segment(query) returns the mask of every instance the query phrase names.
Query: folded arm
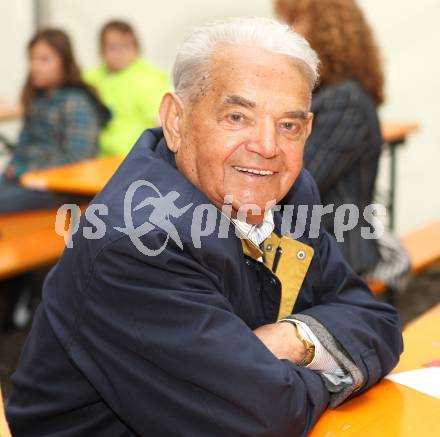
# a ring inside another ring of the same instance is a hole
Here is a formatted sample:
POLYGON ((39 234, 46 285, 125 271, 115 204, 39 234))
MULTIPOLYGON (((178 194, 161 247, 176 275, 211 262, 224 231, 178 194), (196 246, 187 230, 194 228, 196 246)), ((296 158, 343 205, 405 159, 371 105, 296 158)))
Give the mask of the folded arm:
MULTIPOLYGON (((314 286, 316 293, 313 306, 293 314, 288 318, 306 324, 319 341, 321 345, 340 366, 336 369, 330 359, 321 369, 312 369, 322 376, 326 386, 331 393, 330 406, 336 406, 350 396, 365 391, 394 368, 403 349, 400 321, 396 309, 375 299, 368 287, 353 271, 343 257, 334 238, 321 227, 319 237, 313 241, 315 248, 315 262, 319 269, 314 286)), ((320 197, 316 185, 311 183, 313 204, 320 204, 320 197)))
MULTIPOLYGON (((69 352, 71 358, 91 382, 105 401, 123 421, 141 435, 179 428, 189 435, 213 435, 294 436, 305 435, 329 403, 328 392, 319 376, 288 361, 277 359, 233 311, 229 302, 221 293, 213 272, 204 271, 200 264, 169 244, 161 255, 154 257, 143 257, 126 238, 122 238, 103 251, 96 261, 86 294, 86 299, 69 352)), ((163 235, 149 233, 149 246, 161 245, 163 235)))

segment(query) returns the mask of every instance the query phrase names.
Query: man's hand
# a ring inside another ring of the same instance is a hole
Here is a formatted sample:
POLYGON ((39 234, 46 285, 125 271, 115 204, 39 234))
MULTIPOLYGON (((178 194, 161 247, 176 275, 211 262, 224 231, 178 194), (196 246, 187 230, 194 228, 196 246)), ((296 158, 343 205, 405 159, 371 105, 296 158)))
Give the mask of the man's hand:
POLYGON ((298 339, 296 327, 293 323, 287 322, 281 322, 272 324, 264 325, 252 331, 278 359, 288 359, 296 364, 301 361, 305 354, 306 350, 302 342, 298 339))

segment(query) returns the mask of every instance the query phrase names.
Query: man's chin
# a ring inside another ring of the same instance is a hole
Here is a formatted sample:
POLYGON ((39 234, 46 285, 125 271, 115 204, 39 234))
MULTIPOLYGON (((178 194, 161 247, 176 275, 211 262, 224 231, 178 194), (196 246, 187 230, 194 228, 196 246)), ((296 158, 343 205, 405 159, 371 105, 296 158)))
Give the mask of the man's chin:
POLYGON ((273 207, 276 203, 276 200, 269 200, 263 203, 259 202, 232 202, 232 218, 235 218, 241 221, 245 221, 250 224, 259 224, 263 221, 266 211, 273 207))

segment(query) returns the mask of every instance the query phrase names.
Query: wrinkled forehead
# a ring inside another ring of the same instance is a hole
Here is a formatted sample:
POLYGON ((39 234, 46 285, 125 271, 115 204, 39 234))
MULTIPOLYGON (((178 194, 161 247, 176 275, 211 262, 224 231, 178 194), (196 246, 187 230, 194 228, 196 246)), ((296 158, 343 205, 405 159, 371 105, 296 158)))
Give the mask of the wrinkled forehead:
POLYGON ((199 96, 205 96, 210 90, 218 99, 228 95, 243 95, 249 98, 263 98, 268 99, 272 97, 280 101, 284 100, 299 103, 303 102, 308 109, 311 96, 311 90, 307 79, 303 71, 295 60, 285 55, 274 53, 267 50, 250 46, 223 45, 215 49, 208 62, 198 90, 199 96))

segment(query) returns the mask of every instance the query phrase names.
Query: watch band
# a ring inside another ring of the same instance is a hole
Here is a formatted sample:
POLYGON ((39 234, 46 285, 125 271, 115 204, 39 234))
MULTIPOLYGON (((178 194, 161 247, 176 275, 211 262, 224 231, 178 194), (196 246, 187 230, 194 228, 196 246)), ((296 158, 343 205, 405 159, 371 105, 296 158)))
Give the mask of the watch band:
POLYGON ((306 351, 304 356, 298 364, 300 366, 304 367, 310 364, 312 361, 314 357, 315 353, 315 345, 310 340, 307 335, 302 328, 300 324, 295 323, 295 325, 297 329, 297 333, 298 339, 302 342, 304 346, 306 351))

